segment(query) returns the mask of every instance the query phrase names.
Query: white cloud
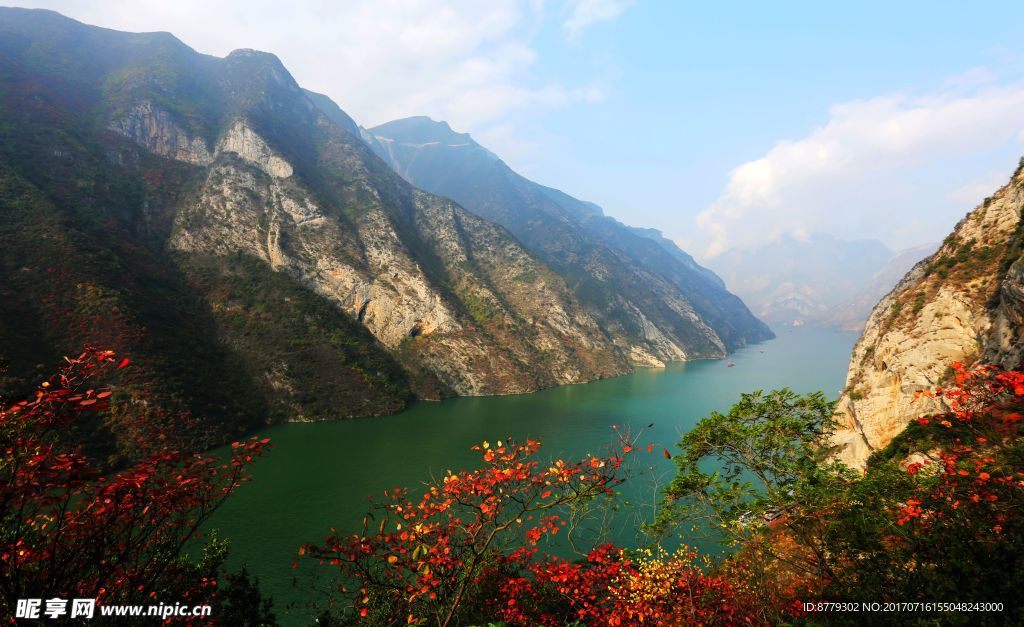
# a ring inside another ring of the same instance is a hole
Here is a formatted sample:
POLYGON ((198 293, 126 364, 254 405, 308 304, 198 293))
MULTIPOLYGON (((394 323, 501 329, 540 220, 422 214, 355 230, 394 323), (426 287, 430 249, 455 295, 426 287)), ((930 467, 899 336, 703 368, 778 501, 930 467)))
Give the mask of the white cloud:
POLYGON ((609 21, 616 19, 632 4, 632 0, 575 0, 571 4, 571 12, 562 25, 563 31, 568 39, 573 42, 578 42, 585 30, 597 23, 609 21))
MULTIPOLYGON (((328 94, 359 123, 368 126, 411 115, 425 115, 449 121, 456 129, 486 134, 491 126, 504 127, 514 123, 514 115, 536 116, 548 110, 592 102, 603 97, 605 76, 539 76, 536 36, 544 23, 565 17, 539 0, 444 0, 310 0, 283 4, 269 0, 226 1, 190 0, 26 0, 15 4, 53 9, 87 23, 128 31, 168 30, 199 51, 222 56, 237 48, 254 48, 276 53, 302 86, 328 94)), ((574 6, 575 31, 601 19, 611 19, 607 8, 583 6, 595 3, 585 0, 574 6)), ((513 132, 495 133, 513 144, 493 146, 496 151, 516 149, 513 132)))
POLYGON ((703 255, 711 258, 729 248, 750 246, 786 233, 795 234, 817 231, 874 236, 902 246, 924 224, 937 231, 919 235, 919 242, 942 235, 940 231, 953 225, 944 223, 990 194, 997 186, 978 192, 993 181, 991 155, 1007 160, 1002 180, 1006 180, 1016 163, 1004 154, 1019 150, 1018 137, 1024 127, 1024 85, 993 85, 991 76, 980 69, 947 82, 942 90, 921 94, 898 93, 836 105, 830 109, 830 119, 803 139, 779 141, 765 156, 734 168, 721 195, 696 218, 709 238, 703 255), (969 193, 980 194, 968 201, 969 193))

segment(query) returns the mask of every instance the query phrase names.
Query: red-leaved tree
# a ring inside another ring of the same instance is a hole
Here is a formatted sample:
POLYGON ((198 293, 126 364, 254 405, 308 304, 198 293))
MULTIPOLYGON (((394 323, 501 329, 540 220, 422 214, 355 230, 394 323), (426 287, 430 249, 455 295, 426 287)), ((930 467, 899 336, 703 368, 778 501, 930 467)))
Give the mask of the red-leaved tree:
POLYGON ((846 492, 835 495, 841 506, 830 512, 827 548, 835 577, 824 581, 815 597, 826 600, 930 602, 958 599, 1001 603, 1000 624, 1018 624, 1024 615, 1020 601, 1021 577, 1024 573, 1024 444, 1020 438, 1024 417, 1024 373, 987 365, 967 366, 954 362, 951 385, 920 394, 941 399, 946 410, 918 418, 885 449, 870 460, 866 474, 846 492))
POLYGON ((586 559, 575 564, 538 549, 540 540, 572 529, 581 509, 610 494, 622 480, 624 456, 637 450, 629 436, 624 434, 613 452, 572 462, 557 460, 544 464, 535 458, 541 443, 529 440, 524 444, 508 441, 474 447, 482 452, 482 468, 448 475, 429 485, 420 500, 410 500, 405 489, 386 493, 388 499, 364 520, 363 532, 351 535, 332 534, 323 544, 303 546, 299 552, 338 569, 349 604, 334 608, 344 621, 360 618, 368 624, 465 624, 501 620, 515 624, 566 624, 581 620, 588 624, 633 624, 645 620, 656 625, 684 621, 724 624, 747 624, 751 615, 738 593, 723 579, 707 576, 693 563, 694 553, 685 552, 672 556, 630 556, 608 543, 591 550, 586 559))
POLYGON ((199 529, 218 507, 247 477, 246 466, 269 446, 267 439, 235 443, 232 458, 226 461, 198 455, 173 452, 159 452, 123 470, 106 474, 67 435, 69 427, 89 413, 107 409, 112 391, 97 385, 98 375, 113 368, 129 366, 128 359, 118 359, 113 352, 88 349, 39 387, 34 398, 0 408, 0 584, 3 612, 11 616, 16 599, 54 595, 98 599, 99 603, 127 604, 158 601, 209 603, 217 584, 213 578, 194 577, 194 565, 182 556, 183 546, 199 537, 199 529))
POLYGON ((521 576, 505 578, 500 584, 499 593, 492 603, 495 617, 514 625, 543 625, 552 627, 580 623, 588 625, 751 625, 760 622, 752 597, 724 577, 708 575, 696 564, 697 552, 684 548, 672 554, 647 550, 630 553, 610 544, 603 544, 592 550, 582 562, 572 562, 552 555, 536 560, 536 549, 513 557, 509 562, 521 572, 521 576))
POLYGON ((456 624, 462 617, 480 610, 478 606, 502 580, 494 567, 522 553, 521 546, 535 546, 543 537, 556 534, 568 524, 557 511, 609 494, 621 480, 617 475, 624 461, 620 454, 589 458, 573 463, 558 460, 544 466, 534 457, 541 443, 530 440, 523 444, 510 441, 473 447, 482 451, 483 467, 473 471, 451 473, 430 485, 418 501, 409 500, 405 489, 385 493, 387 499, 365 518, 362 534, 329 536, 323 544, 302 546, 299 553, 337 567, 343 579, 359 590, 350 609, 370 622, 379 624, 432 622, 441 625, 456 624), (369 531, 372 516, 376 529, 369 531))

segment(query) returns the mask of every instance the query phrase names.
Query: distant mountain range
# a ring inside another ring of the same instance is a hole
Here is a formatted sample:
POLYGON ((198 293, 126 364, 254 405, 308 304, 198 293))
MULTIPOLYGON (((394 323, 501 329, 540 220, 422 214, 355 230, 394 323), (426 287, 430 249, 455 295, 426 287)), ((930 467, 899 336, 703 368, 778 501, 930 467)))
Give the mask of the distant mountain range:
POLYGON ((845 240, 822 234, 815 234, 805 240, 787 236, 754 248, 731 250, 707 263, 724 277, 727 287, 742 297, 759 317, 771 323, 794 325, 808 324, 860 331, 875 303, 893 288, 902 276, 916 263, 933 252, 938 244, 923 245, 895 253, 879 240, 845 240))
POLYGON ((872 309, 881 299, 891 291, 914 265, 933 254, 940 244, 931 243, 903 250, 894 254, 851 298, 833 307, 823 316, 814 319, 815 323, 850 331, 859 331, 863 329, 872 309))
POLYGON ((128 456, 146 441, 193 449, 205 447, 269 421, 341 418, 395 412, 413 398, 526 392, 547 386, 591 380, 670 360, 722 356, 734 348, 771 337, 771 333, 716 276, 655 232, 632 229, 603 216, 600 208, 521 178, 467 136, 425 119, 402 120, 365 132, 328 97, 303 90, 273 54, 238 49, 223 59, 199 54, 168 33, 124 33, 85 25, 49 11, 4 8, 0 18, 0 395, 29 391, 44 368, 87 343, 115 348, 134 359, 119 381, 120 399, 149 408, 151 422, 97 425, 128 456))

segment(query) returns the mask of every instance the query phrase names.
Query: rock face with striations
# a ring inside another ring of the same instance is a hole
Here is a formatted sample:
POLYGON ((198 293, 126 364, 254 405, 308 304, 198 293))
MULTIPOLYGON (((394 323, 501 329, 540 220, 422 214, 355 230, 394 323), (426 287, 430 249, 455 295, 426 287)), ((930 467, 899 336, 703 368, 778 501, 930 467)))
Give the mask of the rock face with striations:
POLYGON ((422 189, 451 198, 475 214, 506 227, 524 246, 559 273, 590 316, 597 320, 619 350, 634 365, 660 366, 669 361, 721 357, 740 346, 774 337, 766 325, 753 316, 741 300, 726 290, 722 280, 654 230, 632 228, 604 215, 600 207, 530 181, 510 169, 499 157, 474 141, 468 134, 454 132, 448 125, 422 116, 390 122, 362 132, 365 142, 403 178, 422 189))
POLYGON ((395 412, 415 397, 517 393, 629 372, 631 360, 557 273, 500 226, 472 214, 450 200, 421 191, 398 176, 364 144, 352 120, 323 97, 301 89, 274 55, 241 49, 222 59, 199 54, 167 33, 130 34, 91 27, 48 11, 0 8, 0 264, 0 369, 24 378, 0 376, 0 394, 18 394, 30 381, 36 364, 53 363, 89 342, 132 354, 138 399, 168 415, 191 413, 201 424, 177 430, 188 445, 207 446, 264 421, 342 418, 395 412))
POLYGON ((873 310, 864 331, 854 349, 839 409, 843 428, 836 436, 837 455, 850 465, 862 468, 870 453, 884 447, 916 417, 938 410, 935 400, 923 397, 915 401, 915 393, 947 382, 951 363, 980 361, 1012 367, 1020 363, 1024 334, 1024 263, 1021 259, 1022 244, 1021 209, 1024 204, 1024 171, 1019 167, 1010 182, 972 211, 955 228, 935 253, 918 263, 873 310))
MULTIPOLYGON (((574 244, 582 237, 576 227, 549 231, 569 244, 564 268, 554 251, 516 239, 509 225, 412 186, 367 147, 356 124, 327 97, 303 90, 274 55, 239 49, 222 59, 197 53, 168 33, 124 33, 85 25, 49 11, 0 8, 0 383, 0 396, 31 390, 37 364, 51 364, 87 343, 131 354, 134 367, 120 381, 125 398, 151 409, 167 446, 202 449, 266 422, 356 417, 396 412, 413 398, 517 393, 626 373, 635 365, 723 355, 727 350, 771 335, 715 277, 657 235, 632 233, 600 216, 599 210, 547 188, 530 192, 539 201, 599 218, 591 230, 619 247, 574 244)), ((141 425, 108 425, 104 433, 130 456, 139 442, 155 440, 141 425)))

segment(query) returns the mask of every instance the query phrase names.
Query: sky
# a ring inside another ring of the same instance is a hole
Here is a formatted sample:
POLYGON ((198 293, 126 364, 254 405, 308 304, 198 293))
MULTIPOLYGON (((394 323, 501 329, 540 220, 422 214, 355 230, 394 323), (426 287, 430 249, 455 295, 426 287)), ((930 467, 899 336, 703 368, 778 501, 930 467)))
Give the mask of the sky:
POLYGON ((606 213, 632 225, 658 228, 701 260, 788 234, 802 239, 821 232, 843 238, 877 238, 896 250, 942 239, 963 215, 1008 180, 1024 150, 1024 53, 1019 32, 1024 2, 696 2, 641 0, 324 0, 291 2, 182 0, 56 0, 13 4, 53 9, 87 23, 127 31, 169 31, 200 52, 222 56, 239 47, 275 52, 302 86, 328 95, 365 127, 412 115, 428 115, 472 136, 525 176, 603 206, 606 213))

